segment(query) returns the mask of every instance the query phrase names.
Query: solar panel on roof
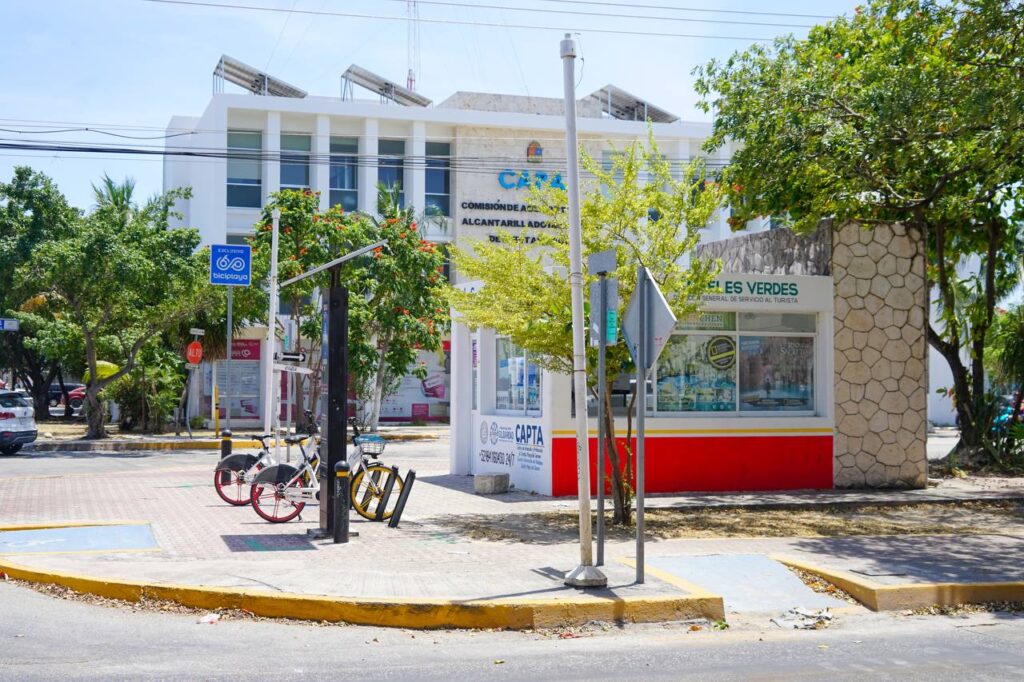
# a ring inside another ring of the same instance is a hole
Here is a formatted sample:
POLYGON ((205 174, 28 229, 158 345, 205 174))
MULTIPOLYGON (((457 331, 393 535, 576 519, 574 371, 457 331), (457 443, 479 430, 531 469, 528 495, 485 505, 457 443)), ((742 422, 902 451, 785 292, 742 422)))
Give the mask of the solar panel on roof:
POLYGON ((307 92, 226 55, 222 55, 214 71, 214 75, 234 84, 244 88, 257 95, 302 98, 307 97, 307 92))
POLYGON ((670 123, 678 121, 679 117, 623 90, 613 85, 609 84, 589 96, 600 101, 604 112, 615 119, 641 121, 650 120, 657 123, 670 123))
POLYGON ((426 107, 432 105, 432 100, 354 64, 343 73, 342 78, 378 94, 384 99, 388 99, 405 106, 415 106, 426 107))

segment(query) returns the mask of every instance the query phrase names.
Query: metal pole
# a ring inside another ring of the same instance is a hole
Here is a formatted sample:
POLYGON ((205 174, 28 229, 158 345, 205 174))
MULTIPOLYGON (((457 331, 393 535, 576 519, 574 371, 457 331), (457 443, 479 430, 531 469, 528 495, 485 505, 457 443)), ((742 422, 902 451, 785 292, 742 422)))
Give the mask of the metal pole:
POLYGON ((272 235, 271 256, 269 278, 269 298, 268 325, 265 343, 266 348, 263 371, 264 416, 263 423, 263 433, 271 433, 272 427, 273 395, 275 391, 273 380, 274 373, 273 369, 275 346, 275 326, 278 307, 278 254, 280 209, 274 208, 272 215, 272 235))
POLYGON ((599 273, 599 280, 599 319, 598 378, 598 408, 597 412, 598 426, 597 475, 597 549, 596 566, 604 566, 604 539, 605 531, 604 508, 604 492, 605 482, 604 465, 606 449, 606 441, 608 437, 614 438, 614 431, 607 435, 605 408, 607 396, 606 376, 608 287, 606 273, 599 273))
POLYGON ((226 406, 225 413, 225 429, 230 431, 231 427, 231 391, 233 339, 233 324, 232 320, 233 310, 233 287, 229 286, 227 294, 226 350, 225 369, 224 401, 226 406))
POLYGON ((646 370, 649 338, 648 321, 648 292, 646 267, 639 266, 636 286, 639 287, 639 336, 637 347, 636 389, 638 393, 637 408, 637 447, 636 492, 637 511, 636 516, 636 583, 644 583, 644 466, 645 444, 646 388, 646 370))
POLYGON ((573 342, 573 361, 574 399, 576 423, 576 447, 578 474, 579 524, 581 564, 565 578, 565 584, 578 587, 605 587, 608 580, 593 564, 592 529, 590 506, 589 436, 587 423, 586 348, 583 296, 582 240, 579 195, 578 148, 576 125, 575 68, 576 46, 569 33, 565 37, 560 44, 560 52, 563 63, 564 97, 565 108, 570 258, 570 277, 573 342))
MULTIPOLYGON (((347 436, 347 331, 348 289, 340 285, 338 267, 331 269, 328 311, 328 348, 327 371, 328 393, 326 422, 326 472, 333 472, 338 462, 347 460, 345 453, 347 436)), ((321 484, 320 517, 320 530, 328 534, 333 532, 333 519, 330 511, 333 507, 333 486, 321 484)))

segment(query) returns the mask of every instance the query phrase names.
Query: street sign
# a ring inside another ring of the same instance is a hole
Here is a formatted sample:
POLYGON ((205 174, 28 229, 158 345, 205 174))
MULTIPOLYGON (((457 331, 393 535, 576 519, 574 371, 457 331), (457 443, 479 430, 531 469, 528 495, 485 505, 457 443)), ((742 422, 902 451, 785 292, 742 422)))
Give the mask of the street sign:
POLYGON ((194 370, 199 368, 201 366, 198 364, 190 363, 186 363, 185 367, 190 370, 194 370))
POLYGON ((307 357, 305 352, 295 352, 283 351, 274 355, 276 356, 274 357, 282 362, 294 362, 298 363, 305 362, 307 357))
MULTIPOLYGON (((607 278, 607 309, 606 313, 607 323, 606 345, 615 345, 618 340, 618 312, 619 300, 617 284, 617 278, 607 278)), ((590 320, 591 346, 598 346, 600 330, 599 317, 601 308, 600 303, 600 281, 591 283, 590 288, 590 320)))
POLYGON ((273 368, 277 372, 295 373, 303 375, 309 375, 313 373, 312 369, 301 367, 294 365, 287 365, 276 363, 274 363, 273 368))
POLYGON ((604 251, 595 253, 589 255, 587 261, 587 272, 592 275, 614 273, 616 266, 616 249, 609 249, 604 251))
POLYGON ((198 341, 193 341, 186 347, 186 358, 190 364, 197 365, 201 362, 203 353, 202 346, 198 341))
POLYGON ((247 245, 222 245, 216 244, 211 246, 210 265, 210 283, 215 285, 236 286, 249 286, 251 282, 251 247, 247 245))
POLYGON ((202 336, 205 334, 205 330, 198 328, 190 328, 190 332, 189 330, 190 335, 197 336, 202 336))
POLYGON ((9 332, 15 332, 20 330, 20 324, 19 320, 12 318, 0 318, 0 331, 9 332))
POLYGON ((666 344, 676 323, 676 318, 657 285, 645 267, 643 272, 646 279, 647 301, 646 330, 640 330, 640 300, 641 287, 639 281, 631 299, 622 326, 623 335, 634 361, 638 361, 637 346, 641 339, 646 339, 646 351, 644 355, 644 370, 650 370, 666 344))

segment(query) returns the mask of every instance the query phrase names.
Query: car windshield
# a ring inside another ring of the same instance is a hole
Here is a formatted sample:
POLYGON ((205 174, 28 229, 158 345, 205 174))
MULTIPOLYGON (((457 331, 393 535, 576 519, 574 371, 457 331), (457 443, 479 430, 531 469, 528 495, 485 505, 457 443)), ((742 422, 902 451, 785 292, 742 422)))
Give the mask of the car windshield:
POLYGON ((17 407, 29 407, 29 403, 21 396, 15 393, 7 393, 5 394, 0 394, 0 407, 10 408, 17 407))

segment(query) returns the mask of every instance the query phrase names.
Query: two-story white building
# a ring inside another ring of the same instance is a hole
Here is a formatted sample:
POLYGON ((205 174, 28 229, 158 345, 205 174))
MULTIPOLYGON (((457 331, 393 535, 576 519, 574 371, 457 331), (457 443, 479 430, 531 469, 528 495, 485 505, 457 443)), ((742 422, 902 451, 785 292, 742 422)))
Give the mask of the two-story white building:
MULTIPOLYGON (((498 230, 543 229, 543 217, 526 210, 525 195, 531 183, 565 183, 564 111, 562 99, 458 92, 438 104, 354 65, 345 71, 338 96, 314 96, 226 56, 214 70, 214 93, 205 110, 197 116, 173 116, 169 124, 163 188, 192 187, 192 198, 179 204, 183 224, 199 228, 205 243, 243 243, 273 192, 287 188, 319 191, 322 210, 338 203, 347 210, 375 212, 378 183, 398 186, 405 204, 434 216, 424 222, 430 241, 463 244, 494 237, 498 230), (238 85, 249 93, 223 93, 225 82, 238 85), (355 99, 356 86, 373 99, 355 99)), ((700 147, 710 132, 710 124, 682 121, 677 117, 610 84, 578 101, 578 138, 595 159, 607 160, 616 150, 647 137, 649 124, 661 150, 679 172, 693 157, 704 156, 700 147)), ((450 398, 447 355, 426 359, 432 375, 424 382, 410 378, 382 409, 383 420, 447 419, 450 398)), ((261 352, 255 341, 236 343, 230 388, 233 419, 257 419, 264 409, 258 379, 261 352)), ((205 366, 200 410, 210 415, 214 366, 205 366)), ((733 236, 722 215, 708 227, 706 241, 733 236)), ((726 149, 708 160, 709 167, 721 167, 729 156, 726 149)), ((262 332, 256 328, 244 334, 250 339, 260 338, 262 332)))

